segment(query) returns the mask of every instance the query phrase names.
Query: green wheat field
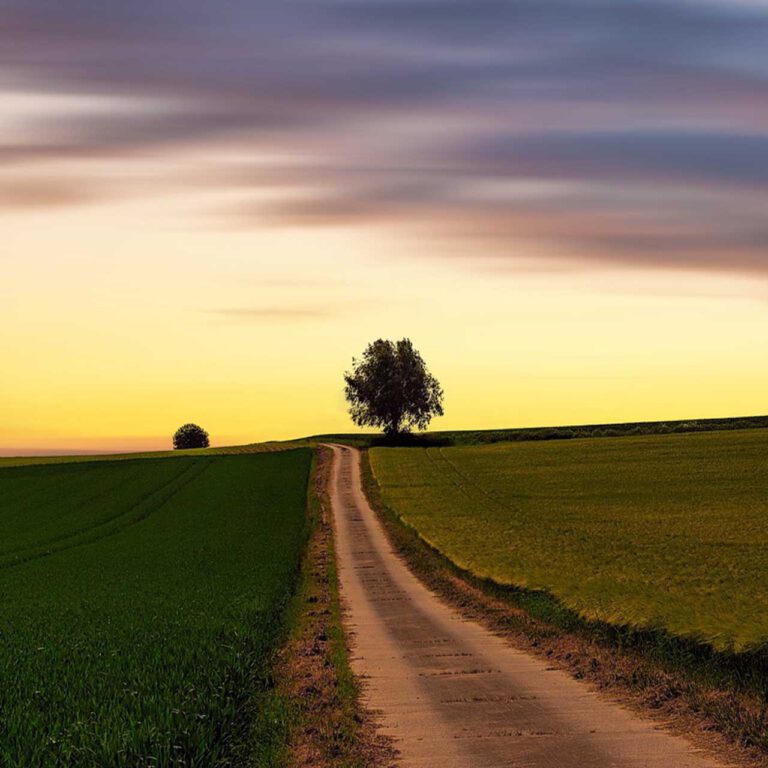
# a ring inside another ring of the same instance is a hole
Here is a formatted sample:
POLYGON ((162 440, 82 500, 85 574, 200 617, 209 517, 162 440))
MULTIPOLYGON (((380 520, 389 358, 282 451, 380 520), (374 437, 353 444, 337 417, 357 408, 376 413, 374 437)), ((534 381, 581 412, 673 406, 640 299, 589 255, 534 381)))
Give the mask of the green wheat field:
POLYGON ((3 768, 63 766, 227 766, 235 760, 257 764, 256 748, 264 749, 275 723, 266 721, 259 707, 270 652, 282 635, 284 609, 293 590, 307 532, 306 497, 312 452, 305 449, 279 453, 57 464, 0 468, 0 617, 0 764, 3 768))
POLYGON ((743 651, 768 642, 768 430, 747 430, 730 432, 495 444, 485 446, 434 448, 376 448, 370 451, 371 465, 387 505, 418 530, 422 537, 462 568, 504 584, 546 590, 585 617, 638 628, 661 628, 674 635, 704 641, 719 650, 743 651))

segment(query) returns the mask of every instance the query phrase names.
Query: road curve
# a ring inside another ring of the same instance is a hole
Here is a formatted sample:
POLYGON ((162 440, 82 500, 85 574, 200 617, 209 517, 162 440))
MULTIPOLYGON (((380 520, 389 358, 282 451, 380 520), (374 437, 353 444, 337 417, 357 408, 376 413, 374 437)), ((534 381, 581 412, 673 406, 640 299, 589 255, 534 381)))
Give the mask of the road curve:
POLYGON ((351 638, 353 671, 364 681, 365 704, 380 715, 381 731, 392 738, 400 756, 400 765, 412 768, 723 768, 721 764, 697 751, 685 739, 670 734, 619 705, 602 699, 585 684, 513 647, 476 623, 465 620, 421 583, 392 550, 382 528, 361 491, 358 450, 333 444, 334 460, 330 491, 337 540, 336 545, 346 626, 351 638))

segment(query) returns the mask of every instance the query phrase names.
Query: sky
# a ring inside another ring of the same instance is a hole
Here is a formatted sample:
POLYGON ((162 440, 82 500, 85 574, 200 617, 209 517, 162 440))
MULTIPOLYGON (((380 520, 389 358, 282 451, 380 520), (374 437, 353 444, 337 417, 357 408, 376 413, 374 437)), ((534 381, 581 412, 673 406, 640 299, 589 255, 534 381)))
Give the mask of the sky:
POLYGON ((344 403, 342 374, 370 340, 409 336, 445 388, 445 414, 433 428, 464 429, 759 414, 768 412, 768 55, 768 2, 759 0, 218 0, 0 0, 0 452, 164 448, 180 423, 198 421, 219 445, 352 429, 344 403))

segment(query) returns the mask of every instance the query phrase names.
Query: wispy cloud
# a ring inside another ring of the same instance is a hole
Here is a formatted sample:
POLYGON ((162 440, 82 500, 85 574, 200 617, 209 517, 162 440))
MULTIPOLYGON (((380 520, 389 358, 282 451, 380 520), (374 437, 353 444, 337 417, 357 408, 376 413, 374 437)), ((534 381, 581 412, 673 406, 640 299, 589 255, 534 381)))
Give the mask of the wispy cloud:
POLYGON ((318 307, 314 308, 280 307, 257 307, 253 308, 232 308, 205 310, 207 314, 216 315, 226 319, 256 322, 286 322, 312 320, 320 320, 335 316, 337 312, 332 308, 318 307))
POLYGON ((24 210, 75 205, 93 201, 99 194, 94 188, 77 184, 75 181, 56 178, 36 179, 0 179, 0 209, 24 210))

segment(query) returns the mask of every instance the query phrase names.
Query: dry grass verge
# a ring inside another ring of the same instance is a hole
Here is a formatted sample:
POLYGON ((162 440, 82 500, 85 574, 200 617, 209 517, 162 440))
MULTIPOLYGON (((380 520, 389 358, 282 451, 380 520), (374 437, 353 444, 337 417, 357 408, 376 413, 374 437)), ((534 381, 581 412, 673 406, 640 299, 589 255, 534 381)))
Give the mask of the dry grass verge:
POLYGON ((361 707, 359 686, 349 667, 347 642, 343 629, 327 489, 332 457, 330 449, 321 447, 317 449, 309 501, 312 532, 303 566, 302 582, 293 604, 290 636, 278 655, 274 671, 276 697, 286 703, 289 714, 288 741, 281 763, 292 768, 382 768, 391 764, 392 752, 386 739, 377 734, 373 718, 361 707))

